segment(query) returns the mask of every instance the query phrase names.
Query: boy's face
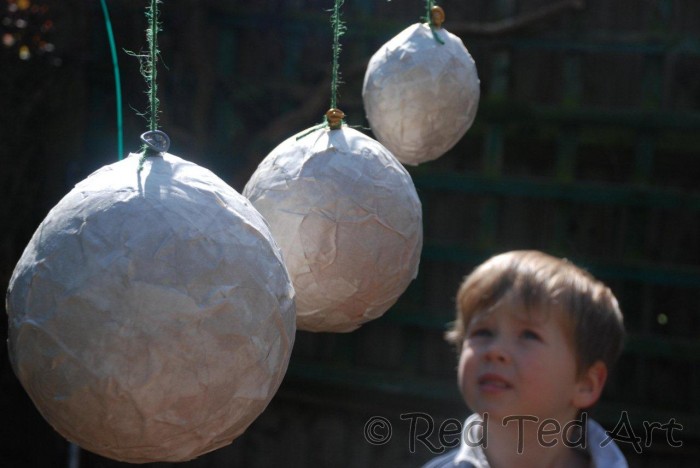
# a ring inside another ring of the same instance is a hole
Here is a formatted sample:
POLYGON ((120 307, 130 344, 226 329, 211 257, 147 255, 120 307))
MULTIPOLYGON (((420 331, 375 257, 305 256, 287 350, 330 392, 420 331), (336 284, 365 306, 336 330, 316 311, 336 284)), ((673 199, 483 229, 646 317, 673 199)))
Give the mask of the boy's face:
POLYGON ((577 413, 574 397, 577 386, 576 360, 573 348, 561 313, 526 312, 521 304, 511 302, 499 306, 492 312, 475 316, 467 327, 460 358, 458 373, 460 389, 469 407, 475 412, 482 414, 486 412, 492 417, 500 419, 509 416, 536 416, 541 420, 552 417, 564 424, 575 417, 577 413))

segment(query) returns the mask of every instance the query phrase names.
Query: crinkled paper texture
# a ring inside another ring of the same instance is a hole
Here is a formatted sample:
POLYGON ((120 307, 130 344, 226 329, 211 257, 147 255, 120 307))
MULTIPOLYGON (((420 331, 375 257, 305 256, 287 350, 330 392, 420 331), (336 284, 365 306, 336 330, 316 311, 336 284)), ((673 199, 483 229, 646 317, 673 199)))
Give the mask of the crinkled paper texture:
POLYGON ((375 137, 385 146, 404 164, 415 165, 438 158, 449 150, 461 139, 472 124, 476 114, 480 95, 479 80, 474 61, 459 38, 442 28, 435 31, 445 44, 441 45, 435 39, 429 27, 424 24, 413 24, 386 43, 372 56, 366 71, 363 87, 363 98, 366 114, 375 137))
POLYGON ((246 199, 206 169, 168 154, 147 159, 139 175, 137 155, 104 167, 79 184, 52 209, 33 236, 14 271, 7 296, 10 358, 15 372, 43 416, 60 434, 86 449, 117 460, 135 462, 187 460, 230 443, 264 410, 276 391, 286 371, 295 334, 294 291, 278 250, 262 217, 246 199))
POLYGON ((303 132, 284 141, 264 159, 246 186, 243 192, 266 219, 281 249, 296 292, 298 328, 311 331, 348 332, 381 315, 397 300, 417 273, 422 241, 422 216, 420 203, 410 176, 399 162, 378 142, 351 128, 345 127, 337 130, 321 129, 311 133, 303 132))

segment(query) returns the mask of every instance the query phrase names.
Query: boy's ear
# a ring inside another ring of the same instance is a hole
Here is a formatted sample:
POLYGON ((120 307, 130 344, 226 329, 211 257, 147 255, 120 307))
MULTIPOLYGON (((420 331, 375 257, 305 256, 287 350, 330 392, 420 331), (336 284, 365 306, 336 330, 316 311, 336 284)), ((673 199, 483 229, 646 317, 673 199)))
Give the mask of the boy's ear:
POLYGON ((575 391, 573 403, 576 408, 580 409, 584 409, 589 407, 596 403, 600 396, 604 387, 608 373, 607 367, 603 361, 597 361, 589 367, 577 381, 575 391))

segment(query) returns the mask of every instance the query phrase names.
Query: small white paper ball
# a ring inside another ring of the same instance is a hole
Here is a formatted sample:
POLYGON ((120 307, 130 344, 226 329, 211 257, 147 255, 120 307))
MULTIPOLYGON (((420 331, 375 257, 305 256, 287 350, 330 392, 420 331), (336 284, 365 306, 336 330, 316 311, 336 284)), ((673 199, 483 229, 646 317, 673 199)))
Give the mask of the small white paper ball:
POLYGON ((437 43, 429 26, 425 24, 414 24, 404 30, 381 47, 371 58, 366 71, 363 87, 363 101, 367 117, 376 138, 384 145, 404 164, 415 165, 438 158, 455 145, 472 125, 477 111, 480 94, 479 81, 474 61, 460 39, 443 28, 434 30, 445 44, 437 43))
POLYGON ((297 328, 309 331, 347 332, 381 315, 393 304, 416 276, 422 244, 422 216, 420 202, 410 176, 397 160, 378 142, 351 128, 343 127, 337 130, 317 130, 300 138, 306 131, 288 139, 275 148, 262 162, 243 191, 270 224, 271 230, 281 249, 296 292, 297 328))
POLYGON ((278 388, 287 368, 295 333, 293 289, 277 247, 262 216, 243 197, 208 170, 174 156, 148 158, 139 174, 137 154, 101 169, 74 187, 48 214, 29 243, 12 275, 7 297, 10 359, 16 374, 43 416, 62 436, 97 454, 127 462, 184 461, 231 443, 264 410, 278 388))

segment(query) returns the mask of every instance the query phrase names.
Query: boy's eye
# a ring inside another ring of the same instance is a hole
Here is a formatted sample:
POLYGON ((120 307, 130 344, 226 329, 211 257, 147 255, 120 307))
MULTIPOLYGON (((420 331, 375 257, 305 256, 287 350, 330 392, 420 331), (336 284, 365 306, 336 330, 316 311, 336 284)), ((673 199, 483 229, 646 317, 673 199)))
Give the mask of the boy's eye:
POLYGON ((474 330, 470 333, 470 337, 489 337, 493 335, 493 334, 490 329, 484 328, 479 328, 474 330))
POLYGON ((526 330, 522 331, 521 336, 526 339, 542 340, 539 334, 534 331, 530 330, 526 330))

